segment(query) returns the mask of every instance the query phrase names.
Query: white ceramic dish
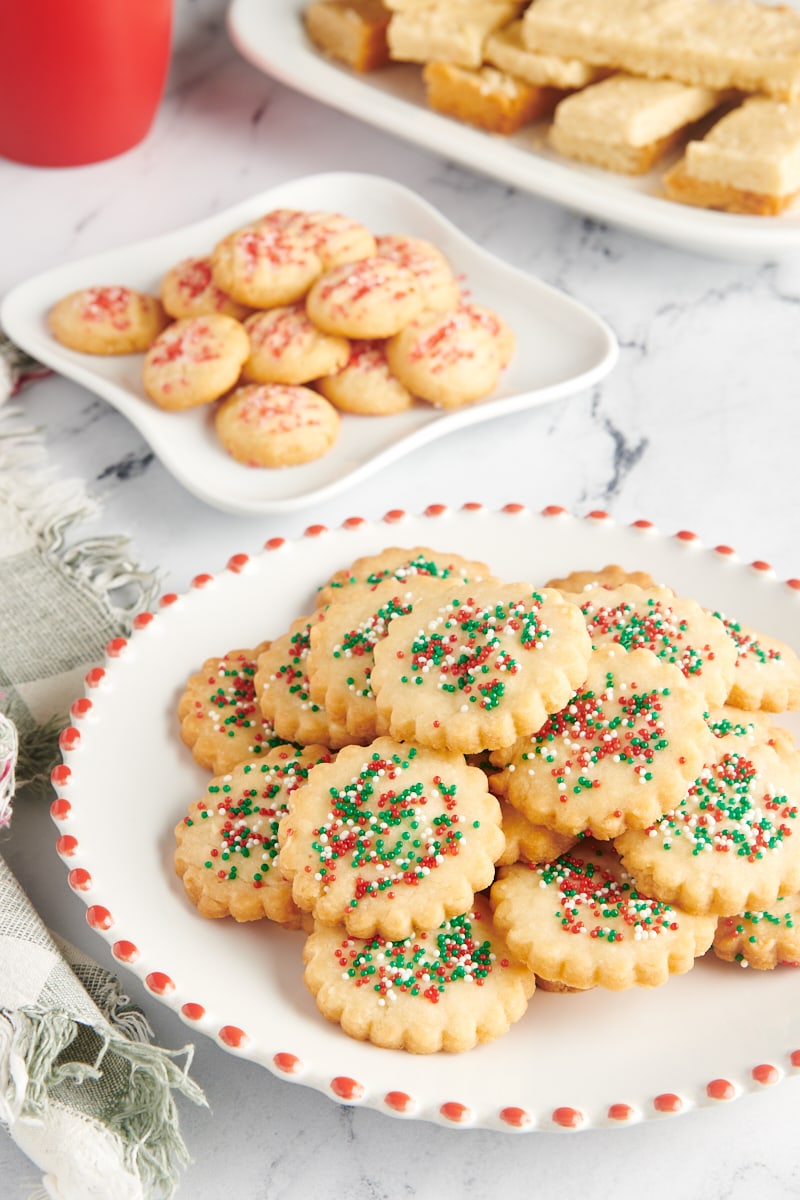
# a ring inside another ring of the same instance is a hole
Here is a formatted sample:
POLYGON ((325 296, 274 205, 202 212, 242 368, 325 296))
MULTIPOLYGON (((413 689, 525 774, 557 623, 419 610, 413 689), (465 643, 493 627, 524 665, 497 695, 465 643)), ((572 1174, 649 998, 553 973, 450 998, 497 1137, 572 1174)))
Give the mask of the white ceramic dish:
POLYGON ((661 988, 562 996, 536 992, 524 1018, 503 1038, 463 1055, 414 1056, 355 1042, 320 1017, 301 980, 301 937, 269 926, 200 919, 172 870, 173 827, 208 781, 179 739, 175 709, 184 681, 207 656, 276 635, 311 604, 315 587, 335 569, 387 545, 428 545, 484 559, 504 577, 542 580, 577 567, 598 567, 610 561, 647 570, 679 591, 799 646, 800 582, 779 583, 765 564, 744 565, 729 548, 704 549, 693 534, 665 537, 646 522, 622 528, 600 513, 578 520, 555 508, 538 515, 516 505, 494 513, 477 504, 456 512, 436 505, 420 517, 392 511, 379 523, 353 519, 334 532, 314 525, 298 541, 271 540, 257 556, 235 555, 217 576, 199 575, 186 596, 166 596, 155 614, 140 617, 132 637, 112 642, 105 665, 88 673, 85 694, 73 707, 74 724, 62 734, 63 764, 55 769, 57 842, 73 888, 88 905, 88 922, 113 946, 113 953, 192 1026, 243 1057, 339 1099, 396 1114, 469 1127, 522 1130, 620 1125, 727 1101, 800 1072, 800 971, 748 972, 708 957, 661 988))
POLYGON ((796 205, 780 217, 764 218, 709 212, 674 203, 658 197, 659 179, 670 159, 645 177, 628 177, 572 163, 546 149, 541 122, 509 138, 487 134, 427 109, 419 67, 402 64, 361 76, 323 57, 306 37, 300 17, 306 0, 232 0, 228 12, 228 31, 241 54, 260 69, 301 92, 396 135, 523 190, 663 242, 700 253, 740 259, 772 260, 800 248, 800 208, 796 205))
POLYGON ((614 335, 602 321, 576 301, 482 250, 419 196, 391 180, 368 175, 337 173, 307 177, 283 184, 201 222, 161 237, 48 270, 14 289, 0 306, 0 320, 8 335, 41 362, 102 396, 131 421, 168 469, 190 492, 217 508, 240 514, 284 513, 327 498, 418 447, 462 427, 507 415, 590 388, 613 367, 618 353, 614 335), (465 277, 475 301, 498 310, 518 336, 517 350, 496 391, 480 403, 447 413, 420 402, 407 412, 384 418, 343 415, 339 440, 328 454, 314 462, 282 470, 252 469, 235 462, 223 449, 213 429, 212 405, 179 413, 165 412, 148 400, 141 386, 141 354, 107 358, 76 353, 60 345, 49 333, 45 316, 55 301, 74 290, 96 284, 122 284, 155 293, 165 271, 186 255, 207 253, 223 235, 270 209, 282 206, 345 212, 378 233, 403 232, 432 240, 446 254, 456 273, 465 277))

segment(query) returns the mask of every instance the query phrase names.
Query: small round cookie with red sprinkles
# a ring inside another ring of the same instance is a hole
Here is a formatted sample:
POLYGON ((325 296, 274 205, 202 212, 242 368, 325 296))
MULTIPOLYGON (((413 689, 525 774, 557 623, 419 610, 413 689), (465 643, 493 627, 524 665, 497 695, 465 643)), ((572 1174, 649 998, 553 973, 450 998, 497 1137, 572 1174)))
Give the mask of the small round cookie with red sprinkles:
POLYGON ((469 910, 444 922, 438 929, 393 941, 379 935, 364 939, 346 934, 343 929, 318 924, 304 945, 305 984, 315 998, 318 1010, 329 1021, 339 1023, 348 1036, 383 1047, 419 1054, 465 1051, 503 1035, 524 1013, 537 985, 533 974, 513 958, 493 922, 485 899, 478 896, 469 910))
POLYGON ((596 570, 576 570, 563 577, 552 578, 544 585, 568 593, 577 593, 596 587, 617 588, 625 584, 634 584, 643 588, 657 587, 656 582, 649 573, 642 571, 630 571, 617 564, 608 564, 596 570))
POLYGON ((243 377, 248 381, 261 383, 304 384, 337 370, 347 363, 350 353, 350 344, 346 339, 325 334, 310 321, 301 302, 254 313, 243 322, 250 341, 250 354, 243 367, 243 377))
POLYGON ((207 659, 199 670, 189 678, 178 705, 181 739, 191 750, 196 761, 218 775, 230 770, 240 762, 266 755, 272 749, 283 744, 270 724, 264 720, 255 695, 255 678, 258 657, 270 647, 266 641, 251 649, 233 649, 222 656, 207 659))
POLYGON ((736 651, 735 669, 728 704, 750 711, 760 710, 782 712, 800 709, 800 657, 791 646, 770 636, 761 633, 717 611, 714 615, 720 619, 736 651))
POLYGON ((159 407, 171 411, 180 411, 210 403, 220 398, 236 384, 249 353, 249 340, 241 324, 230 316, 215 314, 209 316, 186 318, 169 325, 152 344, 145 357, 142 369, 142 380, 145 392, 159 407))
POLYGON ((159 300, 155 297, 124 286, 94 286, 73 292, 56 303, 48 313, 48 322, 51 333, 60 344, 79 352, 98 355, 115 355, 146 351, 168 323, 168 318, 159 300))
POLYGON ((301 616, 292 623, 286 633, 272 641, 267 649, 259 655, 254 681, 255 697, 266 723, 285 741, 302 745, 322 744, 336 750, 354 740, 342 723, 333 721, 323 707, 312 700, 309 689, 308 660, 312 628, 324 613, 320 609, 311 616, 301 616))
POLYGON ((613 589, 602 586, 589 587, 570 597, 581 607, 594 648, 617 643, 627 650, 644 649, 651 651, 662 661, 675 664, 687 680, 701 689, 709 705, 722 705, 730 692, 734 676, 736 652, 722 622, 694 601, 677 597, 670 589, 653 587, 644 589, 634 584, 627 583, 613 589))
POLYGON ((220 440, 230 455, 239 462, 252 467, 278 468, 299 465, 316 459, 328 452, 338 437, 340 418, 334 407, 323 397, 306 387, 280 384, 250 384, 239 387, 223 400, 215 416, 215 427, 220 440))
POLYGON ((705 697, 687 683, 676 665, 659 662, 651 652, 611 646, 592 652, 586 676, 577 691, 534 732, 491 754, 491 762, 500 769, 489 778, 492 790, 524 813, 530 821, 573 836, 588 830, 599 839, 611 839, 632 826, 642 829, 678 802, 714 748, 714 737, 705 720, 705 697))
POLYGON ((307 314, 317 327, 330 334, 357 339, 390 338, 422 312, 424 300, 417 280, 411 271, 390 259, 374 256, 349 263, 344 263, 322 274, 309 290, 306 300, 307 314))
POLYGON ((245 762, 211 780, 204 796, 190 805, 187 816, 175 827, 176 846, 174 864, 188 895, 203 917, 214 918, 230 916, 241 922, 267 918, 291 928, 301 928, 304 918, 291 899, 291 885, 282 877, 278 868, 278 831, 281 820, 285 817, 292 792, 305 783, 317 763, 330 761, 330 753, 320 745, 298 751, 287 748, 274 750, 263 760, 245 762))
POLYGON ((182 260, 167 271, 160 284, 160 296, 165 311, 175 319, 209 315, 221 313, 241 321, 251 309, 233 300, 213 282, 210 258, 206 256, 193 256, 182 260))
POLYGON ((504 933, 511 952, 542 978, 577 990, 598 986, 619 991, 634 986, 656 987, 666 982, 672 974, 687 973, 711 945, 716 923, 713 917, 692 916, 645 893, 626 871, 613 847, 586 840, 549 863, 518 864, 501 869, 490 893, 496 926, 504 933))
POLYGON ((490 394, 495 388, 513 353, 514 338, 508 326, 492 310, 472 304, 465 304, 444 314, 426 312, 408 323, 387 344, 387 357, 391 371, 411 393, 440 408, 455 408, 472 403, 490 394))
POLYGON ((361 223, 345 214, 316 210, 299 210, 282 208, 270 211, 257 221, 258 226, 279 231, 294 238, 317 254, 325 271, 344 263, 351 262, 374 255, 376 251, 376 241, 374 235, 361 223))
POLYGON ((648 893, 691 912, 724 916, 772 906, 778 896, 800 892, 800 827, 798 801, 800 794, 800 755, 784 741, 776 744, 743 744, 731 737, 717 738, 713 754, 679 801, 648 827, 628 830, 614 841, 626 867, 648 893))
POLYGON ((241 304, 258 309, 288 304, 300 299, 323 270, 321 259, 311 247, 288 232, 259 223, 234 231, 216 245, 211 254, 212 281, 223 291, 241 304))
POLYGON ((414 396, 391 374, 386 356, 386 342, 381 339, 356 339, 349 343, 348 358, 340 368, 316 380, 315 387, 341 411, 362 415, 389 415, 407 410, 414 405, 414 396))
POLYGON ((423 293, 425 309, 434 312, 445 312, 457 307, 461 299, 460 289, 449 264, 443 253, 430 242, 424 239, 404 235, 390 234, 379 236, 376 240, 376 252, 379 256, 391 259, 412 272, 418 281, 423 293))
POLYGON ((423 745, 472 753, 512 746, 519 737, 531 734, 565 704, 586 675, 591 646, 580 610, 555 591, 537 591, 530 583, 487 583, 453 586, 416 604, 411 615, 394 619, 385 638, 376 645, 372 684, 379 711, 393 736, 423 745))
POLYGON ((724 961, 738 963, 742 968, 752 967, 758 970, 771 970, 781 965, 800 967, 800 893, 785 897, 780 897, 768 909, 747 911, 719 919, 714 937, 713 948, 715 955, 724 961))
POLYGON ((280 870, 291 879, 294 902, 324 925, 343 925, 356 937, 379 935, 392 940, 409 937, 416 930, 434 930, 444 921, 465 911, 473 902, 475 893, 492 883, 495 862, 504 849, 498 802, 489 792, 483 772, 467 765, 462 755, 430 751, 382 737, 365 747, 350 746, 340 750, 335 762, 316 768, 306 786, 294 793, 280 835, 280 870))
POLYGON ((490 568, 484 562, 467 559, 460 555, 423 546, 409 547, 388 547, 377 554, 360 557, 349 567, 336 572, 318 591, 316 599, 317 607, 332 603, 355 587, 373 589, 384 580, 391 579, 399 583, 420 576, 449 580, 453 584, 475 584, 493 578, 490 568))

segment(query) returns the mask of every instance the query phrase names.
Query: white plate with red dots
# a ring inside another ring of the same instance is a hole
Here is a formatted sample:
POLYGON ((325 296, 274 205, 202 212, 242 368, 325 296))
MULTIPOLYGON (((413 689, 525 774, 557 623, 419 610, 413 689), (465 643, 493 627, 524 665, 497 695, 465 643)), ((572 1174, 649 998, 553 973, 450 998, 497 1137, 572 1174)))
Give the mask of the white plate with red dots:
POLYGON ((418 517, 394 510, 375 523, 353 518, 334 531, 315 524, 293 542, 274 537, 257 555, 234 554, 221 572, 198 575, 186 595, 165 595, 155 611, 138 616, 131 637, 110 643, 105 661, 88 672, 83 696, 72 706, 73 723, 61 736, 63 763, 52 773, 57 795, 52 810, 70 888, 86 903, 88 923, 110 944, 114 956, 193 1029, 288 1081, 313 1087, 339 1101, 451 1126, 524 1131, 620 1126, 729 1102, 743 1093, 758 1092, 800 1071, 800 970, 748 971, 706 956, 689 972, 658 988, 556 995, 537 990, 524 1017, 498 1040, 460 1055, 415 1056, 354 1041, 320 1016, 302 981, 302 936, 259 922, 243 925, 200 918, 173 870, 173 828, 209 781, 180 740, 175 708, 186 680, 207 657, 280 635, 295 616, 310 610, 317 585, 357 557, 391 546, 424 545, 486 561, 500 577, 540 582, 578 568, 596 569, 611 561, 649 572, 681 593, 800 648, 800 580, 778 581, 766 563, 743 564, 729 547, 705 548, 693 533, 661 534, 644 520, 623 528, 601 513, 575 519, 557 507, 536 513, 514 504, 496 512, 474 503, 456 511, 437 504, 418 517), (719 1034, 707 1014, 725 1012, 719 1034))
POLYGON ((262 514, 292 511, 331 497, 423 445, 464 427, 517 413, 591 388, 613 368, 618 352, 615 336, 603 321, 580 303, 485 251, 418 195, 389 179, 364 174, 334 173, 297 179, 261 193, 213 217, 161 237, 51 269, 14 288, 0 307, 0 321, 8 336, 38 360, 107 400, 137 428, 165 467, 189 491, 216 509, 239 514, 262 514), (142 354, 107 357, 77 353, 57 343, 49 330, 46 316, 55 302, 72 291, 97 285, 123 285, 156 295, 165 272, 184 257, 208 254, 224 235, 277 207, 337 211, 359 220, 376 234, 402 233, 430 240, 442 250, 471 300, 499 312, 517 336, 515 353, 493 394, 460 410, 443 411, 421 401, 405 412, 383 417, 342 414, 339 437, 330 451, 312 463, 280 469, 252 468, 234 461, 218 441, 213 422, 215 404, 176 413, 164 411, 148 399, 141 384, 142 354))

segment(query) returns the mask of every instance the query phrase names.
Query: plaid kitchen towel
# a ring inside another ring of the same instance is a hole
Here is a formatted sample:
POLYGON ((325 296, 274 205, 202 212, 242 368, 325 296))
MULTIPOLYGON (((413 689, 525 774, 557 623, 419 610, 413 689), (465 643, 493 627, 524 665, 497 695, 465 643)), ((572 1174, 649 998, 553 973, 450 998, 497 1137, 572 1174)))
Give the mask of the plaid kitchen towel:
MULTIPOLYGON (((178 1131, 175 1090, 202 1104, 202 1093, 187 1075, 190 1048, 176 1053, 187 1058, 184 1070, 171 1053, 152 1045, 145 1016, 122 993, 115 977, 48 932, 5 862, 0 856, 0 1121, 43 1173, 41 1194, 59 1200, 136 1200, 172 1194, 187 1153, 178 1131)), ((97 510, 82 486, 57 480, 49 468, 39 433, 21 423, 19 412, 0 406, 0 825, 9 820, 16 781, 17 804, 39 802, 58 754, 57 737, 89 666, 101 660, 108 640, 128 631, 133 614, 151 602, 158 581, 132 565, 125 538, 70 540, 76 523, 97 510)))

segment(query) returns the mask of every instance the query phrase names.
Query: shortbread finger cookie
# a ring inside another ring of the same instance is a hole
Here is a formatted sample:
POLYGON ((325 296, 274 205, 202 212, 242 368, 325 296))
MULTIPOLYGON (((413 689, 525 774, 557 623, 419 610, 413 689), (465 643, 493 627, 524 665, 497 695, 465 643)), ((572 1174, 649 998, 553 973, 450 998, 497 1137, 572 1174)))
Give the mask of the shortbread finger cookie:
POLYGON ((582 88, 603 78, 604 70, 590 65, 579 59, 536 53, 528 49, 522 35, 524 22, 520 19, 503 26, 487 38, 484 47, 484 58, 486 62, 515 77, 531 84, 569 90, 582 88))
POLYGON ((423 70, 427 104, 435 111, 493 133, 509 136, 527 125, 550 115, 564 93, 557 89, 532 84, 489 65, 468 67, 437 60, 427 63, 423 70))
POLYGON ((576 835, 562 834, 541 825, 535 825, 511 804, 501 801, 501 822, 506 844, 504 852, 498 860, 498 865, 510 865, 522 860, 536 863, 549 862, 567 852, 578 840, 576 835))
POLYGON ((393 736, 420 744, 470 753, 507 746, 544 724, 549 714, 559 710, 586 676, 591 645, 579 610, 554 591, 538 591, 527 583, 489 583, 450 588, 415 605, 413 614, 393 620, 387 636, 376 647, 372 684, 379 710, 393 736))
POLYGON ((216 246, 211 255, 212 276, 215 284, 239 302, 252 308, 264 308, 291 303, 301 298, 323 270, 321 259, 309 245, 288 232, 260 222, 231 233, 216 246))
POLYGON ((96 286, 73 292, 56 303, 48 314, 49 328, 56 340, 71 349, 90 354, 113 355, 146 351, 169 321, 160 302, 156 297, 123 286, 96 286))
POLYGON ((310 38, 323 53, 359 72, 368 72, 386 65, 389 59, 386 31, 391 14, 380 0, 315 0, 304 10, 303 17, 306 30, 310 38))
POLYGON ((147 352, 142 367, 142 381, 145 392, 159 407, 171 411, 180 411, 210 403, 220 398, 234 386, 239 378, 242 365, 249 353, 249 340, 241 324, 231 317, 218 314, 209 316, 182 319, 168 326, 158 337, 147 352))
POLYGON ((717 739, 716 750, 678 804, 647 828, 630 830, 615 840, 625 865, 644 889, 669 903, 676 903, 689 911, 724 916, 750 909, 770 907, 779 896, 800 891, 800 823, 798 819, 798 796, 800 792, 800 755, 786 744, 738 746, 727 738, 717 739))
POLYGON ((571 835, 591 831, 597 838, 611 839, 629 827, 644 828, 678 802, 714 750, 714 736, 704 720, 705 700, 702 693, 688 684, 676 666, 658 661, 649 651, 609 646, 592 653, 583 685, 538 730, 491 756, 492 763, 502 769, 490 777, 492 790, 521 810, 531 821, 571 835))
POLYGON ((191 750, 197 762, 217 775, 224 774, 240 762, 266 756, 269 750, 281 745, 284 740, 277 736, 271 724, 264 720, 255 695, 255 678, 258 657, 268 649, 269 643, 265 642, 252 649, 233 649, 222 656, 207 659, 199 671, 189 678, 178 705, 178 715, 182 740, 191 750))
POLYGON ((324 273, 310 289, 306 301, 307 314, 317 327, 330 334, 357 339, 388 338, 403 328, 421 312, 425 299, 414 273, 391 259, 372 256, 353 263, 344 263, 324 273))
POLYGON ((544 586, 568 593, 579 593, 594 587, 617 588, 624 584, 633 584, 645 588, 656 587, 656 581, 645 571, 629 571, 617 564, 608 564, 596 570, 576 570, 566 576, 551 578, 544 586))
POLYGON ((736 663, 732 685, 729 695, 729 704, 749 711, 761 709, 773 712, 782 712, 800 708, 800 658, 792 648, 783 642, 761 633, 718 611, 715 615, 721 620, 736 649, 736 663))
POLYGON ((484 44, 488 36, 518 15, 522 4, 513 0, 482 0, 469 4, 436 4, 394 13, 388 27, 387 34, 390 56, 393 60, 426 63, 434 60, 448 62, 467 67, 479 67, 482 61, 484 44))
POLYGON ((259 655, 254 682, 255 696, 265 721, 274 728, 277 735, 290 742, 302 745, 322 744, 336 750, 354 740, 342 723, 332 722, 325 710, 310 698, 307 668, 311 629, 323 613, 319 610, 310 617, 301 616, 291 624, 287 632, 271 642, 268 648, 259 655))
POLYGON ((458 306, 461 296, 459 286, 443 253, 435 246, 425 239, 395 234, 379 236, 376 240, 376 253, 383 258, 389 258, 412 272, 422 289, 425 310, 433 311, 447 311, 458 306))
POLYGON ((242 320, 250 310, 230 297, 213 282, 210 257, 194 256, 180 261, 165 274, 160 285, 160 296, 165 311, 175 319, 210 315, 220 313, 242 320))
POLYGON ((381 339, 357 339, 349 342, 348 359, 338 370, 317 379, 315 388, 340 410, 361 415, 389 415, 407 410, 414 405, 414 396, 391 374, 386 357, 385 341, 381 339))
POLYGON ((316 602, 318 607, 334 602, 354 587, 373 589, 384 580, 391 579, 401 582, 420 576, 449 580, 453 584, 476 584, 493 578, 490 568, 481 561, 467 559, 459 555, 422 546, 412 548, 390 547, 377 554, 359 558, 349 567, 335 573, 318 591, 316 602))
POLYGON ((376 241, 374 235, 360 222, 341 213, 313 210, 283 209, 272 210, 257 222, 258 226, 280 232, 297 240, 317 255, 325 272, 341 264, 369 257, 376 253, 376 241))
POLYGON ((248 381, 260 383, 304 384, 335 371, 344 366, 350 357, 350 344, 346 339, 325 334, 310 322, 302 303, 256 312, 245 320, 244 327, 250 340, 250 353, 242 368, 242 376, 248 381))
POLYGON ((752 967, 758 970, 771 970, 780 965, 800 966, 800 894, 786 897, 779 897, 769 909, 751 911, 747 910, 737 915, 719 918, 712 948, 716 956, 725 961, 738 963, 742 967, 752 967))
POLYGON ((216 431, 224 447, 233 458, 247 466, 276 468, 294 466, 319 458, 330 449, 338 437, 340 420, 335 408, 323 397, 306 387, 280 384, 251 384, 237 388, 221 404, 215 416, 216 431))
POLYGON ((494 877, 494 864, 504 848, 499 806, 488 790, 484 773, 467 765, 461 755, 431 751, 381 737, 366 747, 349 746, 340 751, 335 762, 315 770, 305 787, 294 794, 281 833, 280 870, 291 879, 294 902, 325 925, 345 925, 349 933, 359 937, 382 936, 393 940, 408 937, 416 930, 434 930, 446 919, 464 912, 473 902, 474 893, 489 885, 494 877))
POLYGON ((370 590, 355 589, 327 608, 311 629, 308 663, 309 689, 312 698, 323 706, 331 719, 344 725, 358 742, 370 740, 387 731, 385 723, 379 716, 371 681, 375 645, 386 636, 391 623, 396 617, 410 614, 420 599, 447 585, 443 582, 417 575, 401 584, 389 579, 370 590))
POLYGON ((466 304, 445 314, 424 314, 388 341, 387 356, 391 371, 412 393, 437 407, 452 408, 475 402, 493 391, 513 351, 513 334, 497 314, 478 305, 466 304))
POLYGON ((716 923, 713 917, 692 916, 645 893, 624 869, 614 848, 589 840, 547 864, 521 864, 502 868, 490 894, 496 926, 503 931, 511 951, 540 977, 582 990, 596 985, 618 991, 634 986, 656 987, 666 982, 670 975, 688 972, 712 943, 716 923))
POLYGON ((469 911, 443 923, 439 929, 394 942, 377 935, 368 940, 346 935, 339 929, 318 924, 304 946, 305 982, 324 1018, 339 1023, 348 1036, 384 1047, 417 1053, 462 1052, 501 1036, 523 1015, 536 986, 534 974, 513 959, 503 939, 494 926, 486 902, 479 896, 469 911))
POLYGON ((670 589, 654 588, 643 589, 631 584, 625 584, 615 589, 600 587, 586 589, 574 597, 584 615, 593 648, 617 643, 627 650, 638 649, 650 650, 662 661, 676 665, 688 681, 694 684, 703 692, 709 705, 719 706, 727 699, 734 679, 736 652, 721 620, 692 600, 676 597, 670 589))
POLYGON ((213 918, 231 916, 239 922, 266 918, 297 929, 302 923, 302 915, 291 899, 291 884, 282 877, 277 867, 279 823, 286 814, 290 794, 307 779, 315 764, 330 760, 330 753, 321 745, 298 752, 290 749, 275 749, 263 760, 245 762, 212 780, 204 796, 190 805, 187 816, 175 827, 176 847, 174 859, 176 872, 182 878, 186 892, 202 916, 213 918))

